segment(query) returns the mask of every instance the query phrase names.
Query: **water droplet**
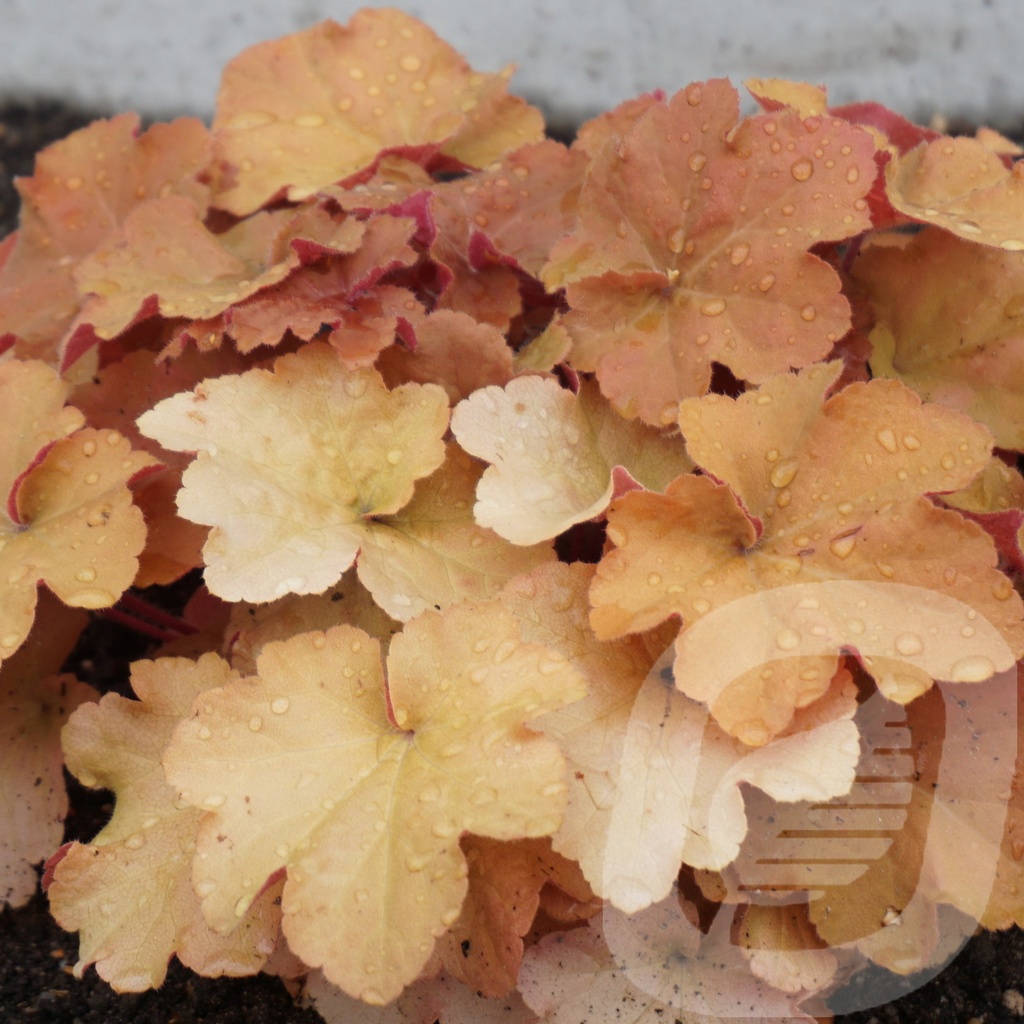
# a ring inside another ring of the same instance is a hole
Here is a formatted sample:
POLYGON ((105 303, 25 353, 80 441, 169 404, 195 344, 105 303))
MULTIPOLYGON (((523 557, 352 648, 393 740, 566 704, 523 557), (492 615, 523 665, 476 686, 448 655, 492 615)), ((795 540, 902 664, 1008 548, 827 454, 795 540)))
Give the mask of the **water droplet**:
POLYGON ((78 607, 93 609, 108 607, 114 604, 116 600, 115 595, 109 591, 97 588, 80 590, 72 594, 68 603, 78 607))
POLYGON ((294 117, 294 124, 300 127, 315 128, 324 125, 326 120, 323 115, 315 112, 309 112, 294 117))
POLYGON ((685 244, 686 237, 684 228, 680 226, 674 229, 669 236, 667 240, 668 247, 672 253, 679 254, 683 252, 685 244))
POLYGON ((965 625, 960 631, 961 635, 966 638, 970 638, 974 636, 976 632, 975 627, 969 625, 965 625))
POLYGON ((915 434, 907 433, 902 439, 904 447, 908 450, 915 451, 920 449, 921 445, 920 439, 915 434))
POLYGON ((831 540, 829 544, 830 551, 838 558, 845 560, 851 555, 856 545, 856 537, 853 533, 848 535, 837 537, 831 540))
POLYGON ((876 431, 876 438, 880 445, 887 451, 892 454, 898 453, 898 446, 895 434, 890 428, 884 428, 876 431))
POLYGON ((707 162, 707 156, 702 152, 696 151, 688 158, 688 165, 692 171, 697 172, 704 168, 707 162))
POLYGON ((788 507, 792 500, 792 493, 789 489, 780 490, 776 498, 776 505, 780 508, 784 508, 788 507))
POLYGON ((747 259, 750 252, 750 246, 745 243, 739 243, 732 248, 732 250, 729 255, 730 263, 734 266, 741 266, 747 259))
POLYGON ((801 319, 807 322, 813 322, 816 318, 817 312, 815 307, 811 304, 807 304, 801 309, 800 313, 801 319))
POLYGON ((419 56, 411 54, 406 54, 399 58, 398 64, 401 69, 406 72, 413 73, 420 70, 422 66, 422 62, 419 56))
POLYGON ((446 759, 458 756, 465 751, 467 743, 454 742, 446 745, 439 750, 439 757, 446 759))
POLYGON ((485 786, 481 786, 476 789, 470 799, 470 803, 476 807, 481 807, 489 804, 493 802, 497 799, 497 792, 492 788, 485 786))
POLYGON ((406 860, 406 868, 413 873, 417 873, 421 871, 428 865, 430 858, 425 855, 411 855, 406 860))
POLYGON ((234 907, 234 913, 237 918, 242 918, 249 908, 251 901, 248 896, 243 896, 238 899, 234 907))
POLYGON ((647 579, 648 585, 653 586, 657 586, 661 584, 662 578, 660 574, 655 572, 649 574, 647 579))
POLYGON ((87 457, 91 457, 95 455, 97 448, 95 441, 91 439, 84 441, 82 448, 82 453, 87 457))
POLYGON ((92 568, 84 568, 75 573, 75 579, 80 582, 87 583, 95 581, 96 577, 96 571, 92 568))
POLYGON ((278 715, 286 713, 290 706, 290 700, 286 697, 278 697, 273 700, 270 706, 273 713, 278 715))
POLYGON ((125 843, 126 848, 130 850, 139 850, 146 844, 146 837, 140 833, 135 833, 128 837, 125 843))
POLYGON ((763 746, 770 738, 770 732, 765 722, 759 719, 753 719, 739 725, 735 731, 737 738, 748 746, 763 746))
POLYGON ((700 307, 701 314, 710 317, 718 316, 725 312, 726 308, 726 303, 724 299, 720 298, 714 298, 703 303, 700 307))
POLYGON ((922 653, 924 648, 921 637, 913 633, 903 633, 895 638, 895 648, 898 653, 904 656, 910 657, 922 653))
POLYGON ((893 578, 895 574, 895 570, 889 563, 877 562, 876 567, 877 571, 884 577, 889 578, 893 578))
POLYGON ((507 660, 517 650, 517 646, 512 640, 503 640, 494 651, 492 657, 494 664, 501 664, 507 660))
POLYGON ((774 465, 769 475, 770 483, 777 488, 783 488, 789 485, 795 477, 799 469, 799 462, 795 459, 787 459, 774 465))
POLYGON ((542 656, 538 663, 538 670, 540 674, 546 676, 554 674, 561 671, 566 667, 567 659, 556 651, 550 651, 546 655, 542 656))
POLYGON ((812 162, 807 158, 800 158, 792 164, 790 169, 792 177, 796 180, 801 182, 806 181, 813 175, 814 168, 812 162))
POLYGON ((703 96, 702 87, 696 83, 686 87, 685 96, 687 103, 691 106, 697 106, 702 102, 703 96))
POLYGON ((996 670, 994 663, 987 657, 983 655, 974 655, 956 661, 951 667, 949 681, 954 682, 980 683, 991 677, 996 670))
POLYGON ((711 606, 710 602, 703 598, 699 598, 692 601, 692 608, 699 614, 705 614, 710 610, 711 606))
POLYGON ((623 239, 627 237, 628 231, 628 225, 624 219, 620 219, 616 228, 616 233, 619 238, 623 239))
POLYGON ((73 191, 77 191, 83 185, 83 179, 78 176, 73 176, 65 182, 67 189, 73 191))
POLYGON ((197 737, 201 740, 209 740, 212 736, 211 730, 205 724, 197 730, 197 737))
POLYGON ((787 651, 795 649, 801 643, 801 636, 796 630, 787 627, 780 630, 776 635, 775 641, 778 648, 787 651))
POLYGON ((1020 251, 1024 250, 1024 241, 1017 239, 1006 239, 1000 243, 1000 247, 1008 251, 1020 251))
POLYGON ((202 799, 200 806, 206 809, 212 810, 221 807, 226 801, 226 795, 217 793, 208 795, 202 799))

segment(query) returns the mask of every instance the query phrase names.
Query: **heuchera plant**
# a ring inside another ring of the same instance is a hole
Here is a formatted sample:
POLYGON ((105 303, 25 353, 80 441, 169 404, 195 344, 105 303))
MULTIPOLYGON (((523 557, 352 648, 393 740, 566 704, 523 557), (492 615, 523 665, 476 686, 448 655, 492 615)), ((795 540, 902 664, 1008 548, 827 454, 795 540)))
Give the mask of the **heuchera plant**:
POLYGON ((1024 480, 1016 467, 1024 442, 1024 163, 1021 150, 994 132, 949 139, 871 103, 832 109, 822 89, 771 79, 746 83, 762 112, 741 118, 738 92, 724 79, 639 97, 583 125, 571 147, 545 137, 540 112, 506 91, 508 73, 478 74, 423 25, 396 10, 369 10, 246 50, 226 68, 212 129, 189 117, 141 131, 133 114, 98 122, 41 152, 34 176, 20 181, 21 227, 0 245, 0 471, 6 503, 0 519, 0 895, 15 907, 31 897, 40 860, 56 921, 81 936, 77 975, 92 965, 120 992, 161 985, 171 955, 207 976, 272 971, 300 984, 328 1020, 554 1021, 690 1019, 689 1012, 811 1020, 864 961, 907 975, 944 959, 951 918, 998 929, 1024 924, 1024 785, 1012 763, 1019 723, 995 688, 1024 654, 1024 480), (804 894, 758 882, 773 823, 795 813, 832 819, 874 778, 891 719, 902 722, 904 824, 857 877, 804 894), (84 610, 146 621, 164 643, 131 669, 132 697, 99 693, 59 669, 88 619, 84 610), (60 846, 66 802, 62 763, 86 786, 114 790, 115 813, 91 842, 60 846), (969 714, 969 770, 952 791, 935 783, 950 716, 937 683, 969 714), (145 591, 203 570, 182 618, 145 603, 145 591))

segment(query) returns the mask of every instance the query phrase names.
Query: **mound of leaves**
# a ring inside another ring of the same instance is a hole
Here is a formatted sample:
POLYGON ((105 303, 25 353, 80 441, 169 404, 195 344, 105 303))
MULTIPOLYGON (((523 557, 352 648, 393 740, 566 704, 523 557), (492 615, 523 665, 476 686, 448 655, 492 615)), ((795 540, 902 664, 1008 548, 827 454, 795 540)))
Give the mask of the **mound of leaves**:
POLYGON ((832 109, 820 88, 772 80, 747 83, 763 112, 741 119, 737 90, 721 79, 637 98, 586 124, 570 147, 545 138, 540 112, 507 92, 508 73, 479 74, 415 19, 381 9, 251 48, 226 67, 212 128, 188 117, 142 131, 132 114, 97 122, 46 149, 20 189, 20 228, 0 244, 0 474, 7 499, 0 517, 0 893, 14 907, 31 900, 40 861, 54 918, 81 939, 76 974, 93 967, 120 993, 159 987, 172 957, 204 976, 277 973, 333 1021, 693 1019, 697 1014, 805 1020, 851 1007, 851 978, 934 974, 974 930, 1024 924, 1024 798, 1017 760, 1024 559, 1024 203, 1018 149, 992 131, 954 140, 912 125, 875 103, 832 109), (134 622, 161 642, 118 694, 59 672, 91 613, 134 622), (114 815, 92 840, 61 845, 65 766, 86 787, 114 791, 114 815), (180 617, 144 603, 142 591, 203 576, 180 617))

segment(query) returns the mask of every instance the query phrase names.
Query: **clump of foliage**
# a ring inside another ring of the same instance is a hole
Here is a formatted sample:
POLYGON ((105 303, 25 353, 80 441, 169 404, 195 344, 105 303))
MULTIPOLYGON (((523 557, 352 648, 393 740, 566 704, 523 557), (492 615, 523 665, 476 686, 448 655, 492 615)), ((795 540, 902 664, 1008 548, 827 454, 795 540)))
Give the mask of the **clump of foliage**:
POLYGON ((625 1003, 636 1021, 697 1011, 810 1020, 863 961, 908 975, 945 957, 948 921, 959 916, 993 929, 1024 923, 1024 783, 1002 752, 1019 727, 997 685, 1024 654, 1024 478, 1024 160, 1000 135, 948 139, 872 104, 832 109, 822 89, 774 80, 747 83, 762 113, 740 118, 738 91, 721 79, 635 99, 584 125, 571 146, 545 138, 540 112, 507 92, 508 74, 478 74, 424 26, 395 10, 370 10, 247 50, 226 68, 212 128, 187 118, 141 131, 132 114, 98 122, 47 149, 23 181, 21 227, 0 245, 0 464, 7 504, 0 520, 0 893, 14 906, 29 899, 41 859, 55 919, 81 936, 77 974, 92 966, 121 992, 160 985, 172 955, 203 975, 274 972, 300 983, 328 1020, 603 1020, 625 1003), (893 717, 902 722, 904 824, 859 877, 825 888, 759 884, 773 822, 839 813, 874 777, 893 717), (137 612, 146 589, 201 568, 204 582, 152 658, 132 665, 133 698, 98 692, 59 670, 91 611, 137 612), (93 841, 62 846, 63 764, 85 785, 115 791, 115 813, 93 841), (970 717, 970 770, 953 789, 936 786, 951 692, 970 717))

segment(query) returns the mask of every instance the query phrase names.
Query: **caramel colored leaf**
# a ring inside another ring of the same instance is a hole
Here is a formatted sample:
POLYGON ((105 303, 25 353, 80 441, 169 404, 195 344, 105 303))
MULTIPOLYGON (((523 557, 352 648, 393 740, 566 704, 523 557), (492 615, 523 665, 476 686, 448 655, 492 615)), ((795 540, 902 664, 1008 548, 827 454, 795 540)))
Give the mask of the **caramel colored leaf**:
POLYGON ((1017 253, 1005 252, 966 241, 938 228, 924 228, 903 246, 869 247, 854 268, 857 281, 866 288, 876 315, 876 325, 869 336, 874 349, 869 361, 873 375, 900 379, 924 398, 963 412, 988 426, 998 446, 1024 451, 1024 280, 1024 257, 1017 253))
POLYGON ((98 121, 41 151, 33 175, 18 182, 22 200, 21 226, 13 250, 0 271, 0 338, 9 331, 19 338, 18 354, 55 362, 57 344, 79 308, 80 300, 72 275, 77 264, 113 235, 134 208, 150 199, 169 194, 185 196, 205 211, 208 189, 196 179, 210 159, 209 133, 199 120, 189 118, 154 126, 139 136, 139 120, 135 114, 124 114, 107 121, 98 121))
POLYGON ((461 600, 483 600, 493 598, 510 579, 556 558, 550 544, 540 543, 526 547, 514 545, 494 532, 478 524, 473 517, 473 496, 483 469, 454 444, 449 446, 445 463, 428 478, 417 483, 413 499, 397 513, 367 521, 358 564, 359 577, 382 609, 403 622, 431 608, 442 608, 461 600))
POLYGON ((642 424, 628 422, 614 412, 591 385, 584 384, 577 396, 560 386, 555 379, 527 376, 512 380, 503 390, 494 386, 480 389, 457 406, 452 415, 452 429, 460 445, 471 454, 492 463, 477 486, 476 521, 516 544, 530 545, 556 536, 574 524, 598 516, 607 506, 614 492, 613 470, 622 466, 639 483, 658 489, 693 467, 678 440, 667 437, 642 424))
POLYGON ((563 321, 573 337, 572 364, 577 370, 596 371, 603 391, 619 410, 658 426, 674 422, 679 400, 708 391, 712 360, 725 364, 737 377, 754 382, 822 358, 850 326, 850 311, 835 270, 807 251, 814 244, 848 237, 870 226, 864 196, 874 177, 874 147, 867 133, 836 118, 801 118, 791 108, 738 122, 738 95, 724 79, 689 86, 665 104, 653 105, 620 142, 612 138, 595 159, 580 195, 578 227, 556 247, 541 277, 550 288, 566 284, 570 311, 563 321))
POLYGON ((469 888, 459 919, 438 943, 437 953, 448 974, 483 995, 493 998, 505 998, 514 990, 523 952, 523 936, 529 931, 538 907, 540 890, 547 880, 545 860, 553 857, 548 840, 524 840, 508 843, 467 835, 462 844, 469 868, 469 888))
POLYGON ((281 39, 253 46, 229 63, 224 72, 213 125, 218 165, 214 204, 237 215, 247 215, 283 193, 295 200, 371 167, 380 153, 395 149, 421 153, 426 160, 446 155, 474 166, 486 166, 505 151, 539 138, 544 124, 537 110, 506 95, 506 76, 474 73, 462 58, 419 21, 393 8, 357 12, 346 27, 329 20, 281 39))
POLYGON ((492 325, 478 322, 466 314, 447 310, 439 310, 417 323, 415 352, 397 345, 382 353, 377 365, 389 387, 409 381, 424 383, 432 382, 443 386, 452 404, 468 397, 475 391, 488 385, 503 386, 513 377, 513 354, 501 332, 492 325))
POLYGON ((311 967, 322 966, 329 980, 368 1003, 384 1004, 415 979, 430 955, 435 939, 457 920, 466 891, 467 864, 458 844, 463 831, 501 840, 546 835, 557 829, 565 804, 564 761, 554 744, 525 727, 537 715, 583 696, 581 679, 560 654, 519 640, 514 619, 494 602, 480 605, 464 604, 414 619, 391 641, 386 692, 377 641, 349 626, 265 645, 257 661, 259 675, 208 694, 178 733, 164 760, 168 776, 188 801, 211 812, 200 829, 195 879, 207 918, 218 931, 230 932, 264 880, 283 866, 288 874, 283 898, 284 930, 291 948, 311 967))
POLYGON ((1024 216, 1024 165, 1016 163, 1008 169, 1000 157, 981 141, 967 137, 943 137, 893 157, 886 168, 887 196, 895 208, 913 219, 938 226, 968 241, 997 247, 1014 252, 1024 250, 1021 221, 1024 216))
POLYGON ((140 699, 133 702, 113 693, 78 710, 66 727, 63 736, 68 765, 84 784, 113 789, 117 798, 113 817, 89 844, 74 843, 56 867, 49 894, 53 914, 64 929, 81 932, 76 977, 94 962, 100 975, 118 991, 139 991, 162 984, 170 956, 176 952, 183 963, 211 976, 255 974, 275 943, 280 912, 269 898, 259 901, 233 936, 225 939, 206 927, 191 882, 191 856, 201 812, 179 805, 164 775, 159 758, 177 724, 189 715, 194 697, 227 682, 234 674, 218 656, 209 653, 196 663, 177 658, 134 664, 133 686, 140 699))
MULTIPOLYGON (((116 431, 84 429, 55 442, 40 461, 12 485, 5 512, 0 514, 0 578, 7 582, 0 594, 0 621, 4 622, 0 643, 0 658, 8 656, 23 642, 32 624, 39 582, 45 583, 63 602, 74 607, 101 608, 113 605, 134 580, 146 533, 141 511, 134 505, 127 483, 138 473, 155 463, 148 455, 132 451, 127 440, 116 431)), ((65 415, 56 415, 55 424, 69 422, 65 415)))
POLYGON ((204 320, 212 318, 263 288, 280 282, 300 264, 300 253, 286 243, 292 234, 330 234, 333 247, 350 252, 358 246, 364 227, 354 219, 333 223, 325 216, 308 224, 301 220, 296 224, 290 211, 256 215, 215 236, 203 223, 197 206, 186 197, 170 196, 145 203, 132 212, 112 240, 79 265, 75 274, 79 289, 92 295, 79 319, 89 324, 100 338, 112 338, 122 332, 139 314, 204 320))
POLYGON ((253 370, 239 376, 225 376, 200 384, 193 393, 174 396, 140 418, 139 429, 169 449, 200 452, 185 474, 178 508, 184 517, 214 527, 204 549, 207 585, 225 600, 269 601, 288 593, 319 593, 335 582, 352 563, 368 528, 366 518, 396 513, 412 498, 414 481, 432 472, 443 460, 448 407, 444 392, 436 386, 409 384, 388 393, 374 369, 346 372, 329 346, 315 342, 274 362, 274 371, 253 370))
POLYGON ((826 116, 828 108, 825 86, 776 78, 751 78, 744 81, 744 85, 762 108, 771 113, 787 107, 796 110, 802 118, 826 116))
POLYGON ((62 771, 61 728, 76 706, 99 697, 93 688, 69 675, 56 675, 87 621, 84 612, 67 608, 44 592, 41 596, 37 628, 0 670, 0 893, 0 905, 24 906, 38 889, 38 874, 33 866, 45 860, 61 844, 68 803, 62 771))
POLYGON ((608 535, 617 548, 600 563, 592 594, 594 631, 604 639, 647 628, 675 614, 684 622, 677 645, 676 683, 690 698, 707 703, 722 728, 756 746, 785 728, 794 711, 820 696, 832 675, 841 647, 861 652, 881 688, 894 699, 908 701, 930 686, 932 680, 981 681, 1019 655, 1024 644, 1021 603, 1009 579, 996 570, 993 544, 976 525, 927 501, 922 495, 954 490, 967 484, 988 460, 989 440, 985 429, 938 405, 923 406, 913 392, 893 380, 850 385, 821 405, 839 365, 833 364, 775 379, 735 400, 716 395, 684 402, 680 421, 691 455, 711 476, 678 478, 663 495, 634 491, 617 500, 609 513, 608 535), (751 642, 739 646, 730 641, 738 629, 751 642))

